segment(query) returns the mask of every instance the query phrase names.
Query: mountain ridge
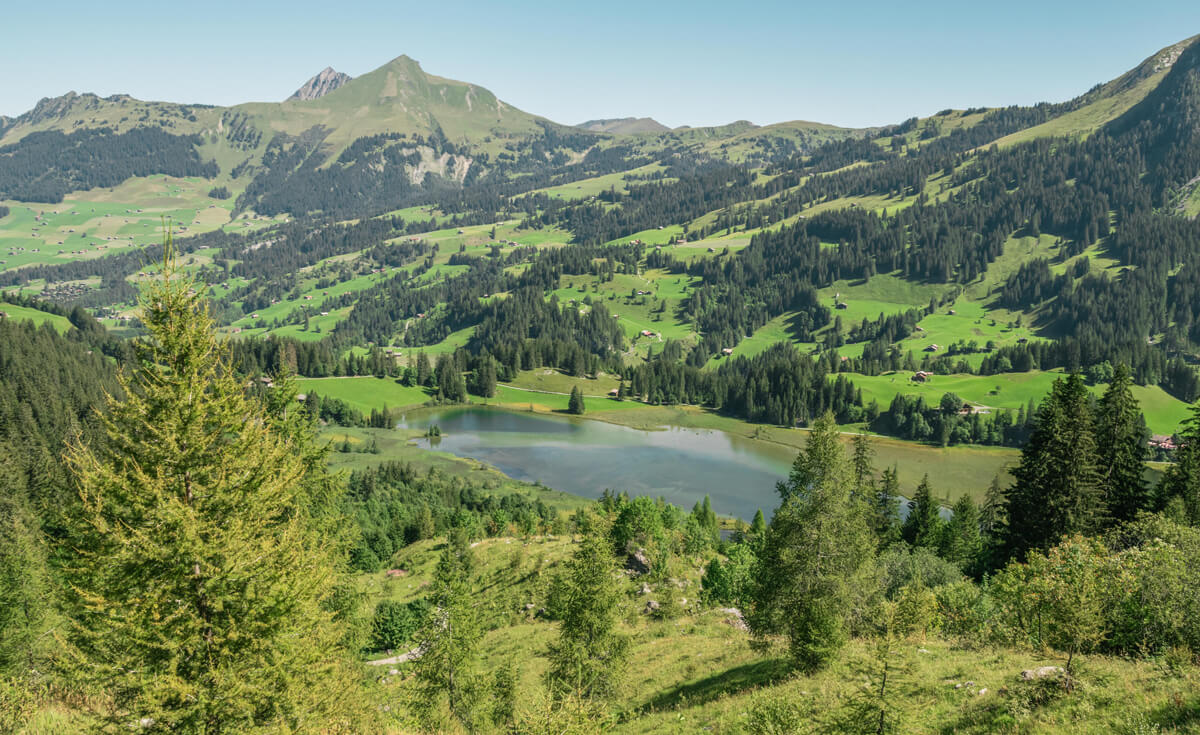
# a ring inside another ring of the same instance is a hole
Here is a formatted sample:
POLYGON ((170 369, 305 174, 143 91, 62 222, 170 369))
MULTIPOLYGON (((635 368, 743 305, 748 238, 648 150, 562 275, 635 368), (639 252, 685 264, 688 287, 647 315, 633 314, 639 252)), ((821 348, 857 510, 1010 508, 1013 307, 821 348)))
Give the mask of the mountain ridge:
POLYGON ((627 117, 623 118, 609 118, 589 120, 574 126, 585 130, 620 135, 649 134, 669 132, 671 128, 649 117, 627 117))

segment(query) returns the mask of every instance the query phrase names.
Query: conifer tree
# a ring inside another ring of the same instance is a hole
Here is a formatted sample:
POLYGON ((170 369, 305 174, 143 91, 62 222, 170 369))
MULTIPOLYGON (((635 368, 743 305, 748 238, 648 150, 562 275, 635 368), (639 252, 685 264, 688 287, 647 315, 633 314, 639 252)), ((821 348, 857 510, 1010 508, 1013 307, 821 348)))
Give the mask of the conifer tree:
POLYGON ((572 387, 568 402, 568 412, 575 415, 582 415, 585 411, 585 403, 583 395, 578 385, 572 387))
POLYGON ((145 290, 141 307, 150 338, 140 344, 136 370, 122 381, 124 401, 110 400, 103 424, 106 439, 92 448, 76 444, 67 455, 80 493, 61 552, 70 620, 66 635, 71 672, 85 685, 101 688, 106 696, 93 700, 100 729, 126 731, 142 722, 172 732, 350 732, 360 730, 357 675, 349 668, 344 629, 325 604, 340 579, 328 538, 314 521, 305 488, 312 451, 303 435, 291 434, 257 401, 249 398, 231 369, 226 344, 216 338, 203 289, 181 273, 168 239, 161 276, 145 290))
POLYGON ((900 501, 899 490, 898 469, 894 466, 884 470, 882 474, 882 481, 874 499, 871 516, 873 529, 878 540, 879 549, 887 548, 901 539, 901 526, 899 516, 899 505, 900 501))
POLYGON ((855 434, 852 440, 853 452, 852 457, 853 481, 853 491, 855 498, 865 503, 874 500, 876 482, 873 464, 875 452, 869 437, 864 434, 855 434))
POLYGON ((483 397, 490 398, 495 396, 497 384, 497 372, 495 359, 489 354, 486 353, 480 357, 478 365, 473 377, 473 388, 475 393, 483 397))
POLYGON ((940 505, 933 497, 927 473, 917 488, 908 504, 908 515, 903 525, 902 534, 904 540, 914 547, 922 547, 936 550, 941 547, 944 530, 944 523, 940 515, 940 505))
POLYGON ((1093 421, 1089 393, 1080 374, 1074 373, 1067 378, 1056 380, 1049 395, 1045 398, 1037 412, 1036 425, 1028 442, 1023 449, 1020 464, 1012 472, 1016 481, 1008 495, 1008 554, 1022 558, 1028 550, 1048 548, 1065 535, 1092 532, 1100 527, 1104 510, 1104 500, 1097 471, 1093 421))
POLYGON ((943 538, 942 557, 956 565, 967 574, 975 574, 981 561, 984 546, 980 530, 979 513, 978 507, 970 495, 964 494, 952 507, 952 516, 946 525, 943 538))
POLYGON ((439 559, 430 588, 428 599, 431 606, 429 614, 417 635, 420 651, 416 666, 416 678, 420 696, 416 708, 422 720, 430 730, 439 731, 444 728, 443 715, 447 713, 463 726, 472 729, 475 724, 480 688, 476 667, 477 647, 482 633, 475 602, 472 598, 472 581, 474 561, 466 536, 460 529, 455 529, 439 559))
POLYGON ((981 539, 983 544, 983 552, 978 571, 984 571, 997 568, 1002 560, 1007 533, 1007 501, 1006 492, 999 475, 995 475, 985 494, 979 517, 981 539))
POLYGON ((1114 522, 1132 520, 1137 513, 1150 505, 1149 491, 1143 477, 1148 450, 1147 435, 1144 419, 1131 390, 1132 382, 1127 365, 1119 363, 1108 388, 1099 402, 1096 419, 1096 443, 1098 471, 1108 514, 1114 522))
POLYGON ((628 655, 630 639, 616 630, 619 612, 620 591, 616 581, 617 568, 602 518, 589 514, 584 525, 583 534, 573 556, 556 585, 554 606, 562 611, 559 636, 548 648, 549 667, 546 674, 547 686, 557 698, 569 697, 603 699, 615 694, 628 655))
POLYGON ((419 351, 416 358, 416 379, 419 386, 428 387, 432 385, 433 377, 433 371, 428 357, 424 351, 419 351))
POLYGON ((747 535, 756 541, 761 541, 765 534, 767 526, 761 508, 756 511, 747 535))
POLYGON ((453 403, 465 401, 467 396, 464 378, 458 367, 457 362, 453 356, 448 354, 444 354, 439 357, 436 369, 436 375, 439 395, 443 400, 453 403))
POLYGON ((875 547, 861 504, 852 499, 852 474, 839 440, 836 421, 829 411, 815 422, 805 448, 797 457, 788 481, 778 486, 782 501, 772 520, 759 560, 754 605, 747 620, 756 636, 782 634, 788 638, 791 659, 801 669, 811 671, 824 667, 845 642, 848 624, 864 574, 869 570, 875 547))
POLYGON ((1175 462, 1167 471, 1161 483, 1159 504, 1164 505, 1173 500, 1181 505, 1187 521, 1194 526, 1200 524, 1200 402, 1191 408, 1191 415, 1184 423, 1179 433, 1180 445, 1175 454, 1175 462))
POLYGON ((45 550, 37 520, 13 471, 14 462, 0 444, 0 675, 25 676, 39 666, 49 640, 45 636, 50 623, 50 589, 45 550))

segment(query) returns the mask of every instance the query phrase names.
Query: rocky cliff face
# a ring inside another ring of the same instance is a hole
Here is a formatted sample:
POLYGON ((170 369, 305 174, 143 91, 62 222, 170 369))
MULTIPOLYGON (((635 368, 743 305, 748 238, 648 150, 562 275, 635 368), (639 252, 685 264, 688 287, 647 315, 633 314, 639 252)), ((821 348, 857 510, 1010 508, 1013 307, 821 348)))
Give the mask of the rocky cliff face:
POLYGON ((310 79, 287 99, 292 100, 300 100, 304 101, 317 99, 333 91, 352 79, 349 75, 336 71, 329 67, 327 67, 310 79))

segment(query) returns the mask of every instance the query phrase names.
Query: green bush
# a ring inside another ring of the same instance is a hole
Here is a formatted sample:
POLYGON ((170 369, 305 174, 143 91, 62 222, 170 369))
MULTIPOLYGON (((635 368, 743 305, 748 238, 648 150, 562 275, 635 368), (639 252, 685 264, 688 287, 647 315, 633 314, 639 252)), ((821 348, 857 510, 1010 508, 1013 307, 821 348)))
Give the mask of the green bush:
POLYGON ((423 599, 404 604, 391 600, 384 600, 378 603, 373 616, 371 645, 374 650, 400 649, 409 644, 414 634, 420 626, 428 610, 429 604, 423 599))

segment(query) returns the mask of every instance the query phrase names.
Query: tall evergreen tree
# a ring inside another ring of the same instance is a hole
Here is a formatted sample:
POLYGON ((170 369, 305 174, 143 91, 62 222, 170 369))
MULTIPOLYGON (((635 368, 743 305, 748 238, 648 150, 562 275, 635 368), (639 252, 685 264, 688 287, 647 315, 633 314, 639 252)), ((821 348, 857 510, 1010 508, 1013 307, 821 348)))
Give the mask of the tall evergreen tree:
POLYGON ((547 685, 556 697, 606 698, 614 694, 629 652, 629 639, 616 630, 619 614, 620 592, 616 582, 617 567, 601 518, 588 516, 583 535, 555 588, 555 606, 562 611, 558 638, 549 646, 548 655, 550 664, 546 674, 547 685))
POLYGON ((1057 380, 1037 411, 1036 425, 1028 442, 1023 449, 1020 465, 1011 472, 1016 480, 1008 495, 1008 554, 1022 559, 1028 550, 1048 548, 1064 535, 1093 532, 1100 527, 1104 510, 1104 500, 1097 471, 1093 421, 1090 395, 1080 374, 1074 373, 1067 378, 1057 380))
POLYGON ((494 397, 496 393, 497 377, 496 360, 489 354, 485 353, 479 360, 478 365, 473 376, 473 391, 478 395, 488 398, 494 397))
POLYGON ((866 434, 854 434, 852 441, 853 451, 852 455, 853 491, 855 498, 865 503, 869 503, 874 499, 876 482, 875 471, 873 464, 875 452, 870 439, 866 434))
POLYGON ((453 403, 465 401, 467 397, 465 381, 454 356, 448 354, 444 354, 439 357, 436 369, 436 373, 439 395, 443 400, 453 403))
POLYGON ((980 512, 979 522, 984 556, 980 563, 980 571, 996 569, 1002 561, 1007 534, 1007 498, 1004 486, 998 474, 993 479, 986 492, 980 512))
POLYGON ((1108 514, 1114 522, 1131 520, 1139 511, 1149 507, 1151 498, 1143 476, 1148 452, 1148 434, 1140 408, 1131 391, 1132 382, 1128 368, 1123 362, 1116 366, 1112 380, 1099 403, 1096 418, 1096 435, 1097 467, 1108 514))
POLYGON ((572 387, 569 398, 567 409, 569 413, 576 415, 583 415, 585 411, 586 406, 583 395, 578 385, 572 387))
POLYGON ((851 496, 852 480, 849 464, 839 441, 836 420, 828 411, 814 423, 805 448, 797 457, 788 481, 777 486, 783 501, 772 519, 758 564, 754 605, 748 618, 755 635, 782 634, 788 638, 790 654, 795 664, 806 671, 824 667, 843 644, 863 575, 869 570, 875 547, 862 507, 851 496))
POLYGON ((1181 504, 1187 520, 1191 525, 1200 525, 1200 402, 1191 408, 1191 415, 1184 423, 1179 433, 1180 445, 1175 454, 1175 462, 1167 471, 1161 483, 1159 505, 1165 505, 1173 500, 1181 504))
POLYGON ((898 473, 898 468, 894 466, 884 470, 882 474, 882 481, 874 499, 871 516, 873 529, 876 535, 880 549, 887 548, 901 539, 901 525, 899 517, 899 505, 900 501, 898 473))
POLYGON ((944 530, 944 523, 940 515, 940 505, 933 496, 927 473, 917 488, 908 504, 908 514, 902 527, 902 537, 912 546, 936 550, 941 548, 944 530))
POLYGON ((477 648, 482 632, 475 602, 472 598, 472 581, 474 560, 465 534, 457 528, 446 544, 435 569, 428 599, 431 605, 429 614, 417 635, 420 651, 416 666, 416 681, 421 694, 417 708, 422 719, 431 730, 444 730, 443 714, 447 713, 463 726, 472 729, 475 725, 480 688, 476 666, 477 648))
POLYGON ((419 351, 416 358, 416 379, 419 386, 426 387, 431 387, 433 380, 433 371, 428 357, 424 351, 419 351))
POLYGON ((95 447, 75 445, 68 454, 81 496, 62 550, 70 623, 66 633, 74 674, 85 684, 103 688, 107 696, 94 701, 101 728, 124 731, 140 720, 174 732, 329 732, 358 730, 357 677, 349 668, 343 626, 333 621, 325 603, 339 581, 328 538, 313 523, 303 490, 310 451, 301 438, 282 431, 261 403, 249 398, 230 367, 227 345, 215 336, 204 290, 181 274, 168 242, 161 277, 148 288, 142 300, 142 321, 149 330, 132 377, 123 381, 125 401, 111 400, 103 421, 106 438, 95 447))
POLYGON ((981 562, 984 548, 980 527, 978 507, 970 495, 965 494, 953 505, 951 518, 946 524, 943 536, 942 557, 956 565, 966 573, 974 575, 977 571, 981 562))

